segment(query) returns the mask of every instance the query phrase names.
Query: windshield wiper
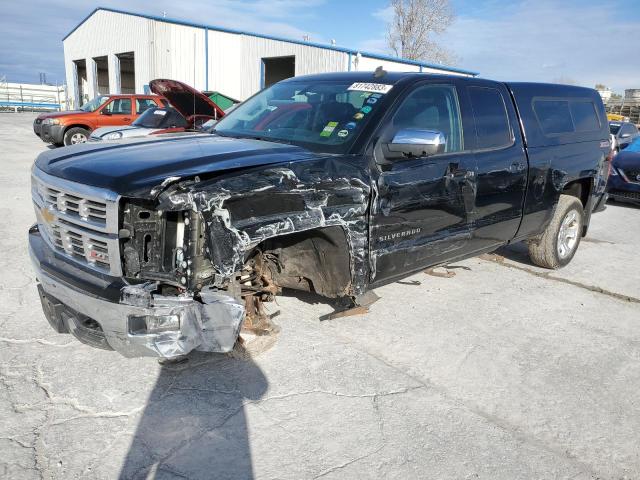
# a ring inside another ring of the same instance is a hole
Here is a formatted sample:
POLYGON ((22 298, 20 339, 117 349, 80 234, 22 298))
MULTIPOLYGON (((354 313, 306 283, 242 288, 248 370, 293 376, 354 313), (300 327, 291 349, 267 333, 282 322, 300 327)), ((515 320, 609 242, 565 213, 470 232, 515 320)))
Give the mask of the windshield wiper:
POLYGON ((251 139, 275 143, 280 143, 290 145, 295 145, 291 141, 275 138, 251 134, 240 134, 236 133, 232 134, 222 133, 219 132, 214 129, 211 133, 215 134, 222 137, 234 138, 241 139, 251 139))
POLYGON ((256 139, 254 140, 265 141, 275 143, 280 143, 290 145, 292 145, 292 142, 287 140, 274 138, 270 137, 260 136, 250 135, 244 138, 256 139))

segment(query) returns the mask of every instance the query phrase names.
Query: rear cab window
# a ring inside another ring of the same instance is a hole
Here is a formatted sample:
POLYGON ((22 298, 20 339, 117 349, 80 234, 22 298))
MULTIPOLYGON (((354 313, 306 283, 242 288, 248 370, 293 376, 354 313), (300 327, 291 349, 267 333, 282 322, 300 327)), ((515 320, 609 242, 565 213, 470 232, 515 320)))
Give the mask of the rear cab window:
POLYGON ((599 130, 601 126, 595 106, 592 101, 579 99, 535 99, 533 102, 533 108, 541 128, 545 135, 555 135, 578 132, 594 132, 599 130))
POLYGON ((589 132, 598 130, 601 126, 593 103, 589 101, 573 101, 569 103, 571 114, 576 131, 581 132, 589 132))
POLYGON ((469 87, 468 91, 470 97, 475 125, 476 131, 476 148, 480 150, 485 149, 497 149, 507 147, 513 145, 514 139, 510 124, 505 102, 502 94, 498 89, 489 87, 469 87))

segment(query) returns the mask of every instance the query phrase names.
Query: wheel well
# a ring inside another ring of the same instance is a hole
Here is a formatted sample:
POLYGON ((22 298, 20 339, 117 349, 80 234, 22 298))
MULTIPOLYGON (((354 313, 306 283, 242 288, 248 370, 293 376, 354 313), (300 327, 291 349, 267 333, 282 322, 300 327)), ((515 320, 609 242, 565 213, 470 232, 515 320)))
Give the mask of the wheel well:
POLYGON ((270 271, 271 280, 280 287, 314 292, 327 297, 334 298, 348 295, 351 287, 351 261, 350 250, 347 236, 342 227, 332 226, 299 232, 266 240, 257 246, 254 252, 260 253, 263 257, 264 263, 270 271))
POLYGON ((64 132, 65 135, 67 131, 72 128, 82 128, 88 130, 90 133, 92 130, 89 126, 81 124, 72 124, 72 125, 65 127, 64 132))
POLYGON ((591 192, 592 184, 592 180, 589 178, 583 178, 567 183, 564 187, 562 193, 566 195, 570 195, 575 197, 581 200, 583 207, 586 207, 591 192))

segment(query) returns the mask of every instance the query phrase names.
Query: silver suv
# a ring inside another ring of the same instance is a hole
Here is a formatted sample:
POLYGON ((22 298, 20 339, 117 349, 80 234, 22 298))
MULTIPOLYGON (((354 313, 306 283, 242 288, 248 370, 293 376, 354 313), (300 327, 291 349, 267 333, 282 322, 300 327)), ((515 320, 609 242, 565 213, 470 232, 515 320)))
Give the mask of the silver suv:
POLYGON ((619 151, 625 148, 640 135, 637 127, 633 123, 612 121, 613 122, 609 122, 610 132, 614 137, 615 141, 615 150, 619 151))

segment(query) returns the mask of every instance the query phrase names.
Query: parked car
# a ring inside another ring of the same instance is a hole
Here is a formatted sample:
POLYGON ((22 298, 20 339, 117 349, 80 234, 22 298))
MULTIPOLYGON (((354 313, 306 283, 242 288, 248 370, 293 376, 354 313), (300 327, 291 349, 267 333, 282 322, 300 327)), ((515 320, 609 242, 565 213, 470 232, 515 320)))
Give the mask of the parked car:
POLYGON ((640 133, 637 127, 632 123, 626 122, 612 121, 609 122, 610 132, 615 138, 615 143, 614 148, 616 152, 624 149, 633 141, 640 136, 640 133))
POLYGON ((608 183, 608 190, 609 198, 618 201, 640 204, 640 137, 634 140, 628 147, 614 157, 611 172, 608 183))
POLYGON ((111 127, 98 128, 91 133, 90 141, 111 140, 134 137, 190 131, 202 131, 203 125, 210 120, 217 120, 225 116, 225 112, 208 97, 189 86, 178 81, 157 79, 150 82, 151 91, 164 97, 173 106, 163 108, 155 107, 147 110, 129 126, 111 127))
POLYGON ((33 126, 34 132, 45 142, 60 146, 87 142, 91 132, 97 128, 107 126, 119 126, 131 124, 139 115, 152 106, 162 106, 166 103, 158 95, 104 95, 95 98, 82 106, 79 110, 62 112, 44 113, 35 118, 33 126))
POLYGON ((242 327, 265 332, 272 327, 261 305, 286 288, 308 291, 329 298, 341 298, 355 307, 368 303, 367 291, 421 270, 489 252, 505 244, 526 241, 534 264, 553 269, 569 264, 588 229, 592 213, 604 205, 610 147, 608 126, 601 98, 595 90, 580 87, 529 83, 505 83, 474 78, 411 73, 389 73, 379 70, 375 73, 347 72, 289 78, 268 88, 241 104, 216 125, 212 135, 193 135, 142 142, 76 145, 63 152, 52 150, 38 156, 31 176, 37 222, 29 230, 29 247, 46 318, 58 332, 69 332, 84 342, 132 356, 150 355, 171 358, 196 350, 221 352, 231 350, 242 327))
POLYGON ((216 91, 204 91, 203 93, 215 103, 223 110, 227 113, 237 106, 241 101, 216 91))

